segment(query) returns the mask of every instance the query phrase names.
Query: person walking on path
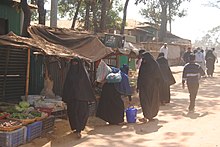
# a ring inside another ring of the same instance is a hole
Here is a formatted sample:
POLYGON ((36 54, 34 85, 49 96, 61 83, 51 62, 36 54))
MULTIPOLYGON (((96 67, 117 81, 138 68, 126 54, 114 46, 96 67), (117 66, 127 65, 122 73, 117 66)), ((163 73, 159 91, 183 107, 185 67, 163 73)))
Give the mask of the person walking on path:
POLYGON ((98 117, 109 123, 111 125, 123 125, 125 124, 124 119, 124 103, 122 99, 122 95, 128 96, 130 102, 132 93, 131 88, 129 84, 129 80, 128 75, 121 71, 117 68, 111 67, 113 73, 120 73, 122 78, 120 82, 113 82, 113 83, 106 81, 103 86, 102 88, 101 95, 98 106, 96 114, 96 117, 98 117))
POLYGON ((172 72, 168 64, 168 62, 166 58, 164 57, 164 53, 159 53, 159 54, 156 61, 158 62, 161 72, 163 79, 162 81, 161 79, 161 83, 159 89, 160 89, 159 92, 161 105, 165 105, 165 103, 170 103, 170 85, 172 85, 176 83, 176 82, 172 74, 172 72))
POLYGON ((69 120, 71 130, 75 132, 78 138, 81 138, 81 131, 84 130, 86 124, 89 116, 89 109, 88 102, 91 101, 95 101, 95 97, 91 84, 88 74, 80 58, 75 58, 71 60, 70 70, 69 68, 69 70, 66 77, 63 89, 63 100, 67 105, 67 113, 69 120))
POLYGON ((205 57, 206 62, 207 72, 208 77, 211 77, 209 76, 213 77, 214 70, 215 66, 215 62, 216 58, 215 55, 214 55, 212 50, 208 50, 205 57))
POLYGON ((154 60, 153 56, 148 52, 144 52, 142 57, 142 61, 138 75, 137 84, 137 92, 139 92, 140 102, 142 110, 144 117, 143 119, 140 119, 140 121, 146 122, 148 118, 149 121, 153 120, 154 117, 157 116, 159 109, 160 104, 159 93, 159 87, 162 76, 159 67, 158 63, 154 60))
POLYGON ((184 53, 182 58, 185 63, 185 64, 189 63, 189 57, 192 52, 190 47, 188 47, 186 51, 184 53))
POLYGON ((195 54, 195 62, 199 64, 205 73, 206 70, 205 63, 205 57, 203 52, 205 51, 201 50, 203 49, 197 48, 197 52, 195 54))
POLYGON ((160 48, 160 52, 163 52, 164 54, 164 56, 167 60, 168 58, 168 50, 167 43, 163 43, 165 44, 160 48))
POLYGON ((190 104, 188 108, 190 112, 194 111, 195 104, 195 100, 196 98, 199 86, 199 78, 200 74, 201 76, 205 75, 205 73, 199 64, 195 63, 195 56, 192 52, 189 57, 190 61, 188 64, 186 64, 183 70, 182 79, 182 84, 183 90, 185 87, 185 81, 186 83, 188 88, 190 100, 190 104))
POLYGON ((215 48, 212 48, 213 53, 216 59, 216 63, 218 63, 217 51, 216 53, 215 48))

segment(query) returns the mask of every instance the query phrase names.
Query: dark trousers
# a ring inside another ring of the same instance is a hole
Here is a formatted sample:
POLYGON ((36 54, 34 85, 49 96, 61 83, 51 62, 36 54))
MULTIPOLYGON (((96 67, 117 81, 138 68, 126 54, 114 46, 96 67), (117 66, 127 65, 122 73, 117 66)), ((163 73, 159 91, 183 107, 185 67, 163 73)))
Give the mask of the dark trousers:
POLYGON ((190 100, 189 110, 193 110, 195 106, 195 101, 197 94, 199 86, 199 83, 187 83, 188 90, 190 95, 189 94, 190 100))

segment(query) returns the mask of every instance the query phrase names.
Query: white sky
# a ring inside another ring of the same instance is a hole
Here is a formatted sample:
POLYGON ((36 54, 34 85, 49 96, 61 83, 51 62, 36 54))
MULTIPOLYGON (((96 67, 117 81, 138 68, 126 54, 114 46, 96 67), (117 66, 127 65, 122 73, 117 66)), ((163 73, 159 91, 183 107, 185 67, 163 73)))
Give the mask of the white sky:
MULTIPOLYGON (((174 22, 172 22, 172 33, 183 38, 189 39, 193 42, 197 39, 199 39, 209 30, 219 25, 220 25, 220 9, 214 8, 206 7, 202 4, 207 4, 207 0, 191 0, 191 2, 188 2, 181 6, 187 9, 187 13, 188 15, 182 18, 176 18, 174 22)), ((139 21, 144 21, 144 20, 139 13, 140 8, 144 7, 144 5, 137 6, 132 3, 135 0, 130 0, 130 2, 128 6, 127 19, 135 19, 139 21)))

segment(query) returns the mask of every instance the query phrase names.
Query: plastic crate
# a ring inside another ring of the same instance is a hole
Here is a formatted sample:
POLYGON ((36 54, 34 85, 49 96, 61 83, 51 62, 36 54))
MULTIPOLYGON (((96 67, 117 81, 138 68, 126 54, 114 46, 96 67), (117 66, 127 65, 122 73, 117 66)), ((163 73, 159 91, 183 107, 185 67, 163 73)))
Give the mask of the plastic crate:
POLYGON ((50 131, 53 130, 55 122, 55 117, 52 115, 42 120, 42 134, 45 134, 50 131))
POLYGON ((41 136, 42 130, 42 121, 38 121, 36 122, 35 122, 31 124, 27 125, 27 142, 29 142, 34 139, 40 136, 41 136))
POLYGON ((53 111, 51 114, 52 115, 56 118, 60 118, 67 119, 67 110, 64 109, 64 110, 53 111))
POLYGON ((25 144, 26 142, 26 138, 27 134, 26 136, 27 130, 26 132, 26 127, 22 127, 22 128, 9 132, 0 131, 0 147, 16 147, 22 144, 25 144))

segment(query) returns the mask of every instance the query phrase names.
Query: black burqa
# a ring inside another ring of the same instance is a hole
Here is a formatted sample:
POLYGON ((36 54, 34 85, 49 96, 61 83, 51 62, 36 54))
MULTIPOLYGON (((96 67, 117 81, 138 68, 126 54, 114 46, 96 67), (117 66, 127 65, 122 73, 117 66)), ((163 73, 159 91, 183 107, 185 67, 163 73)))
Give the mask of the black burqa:
POLYGON ((142 61, 139 72, 137 82, 137 87, 139 90, 140 103, 141 105, 144 117, 150 120, 152 120, 158 113, 160 104, 159 95, 159 85, 162 78, 159 67, 158 63, 154 60, 153 56, 148 52, 144 52, 142 57, 142 61))
POLYGON ((121 100, 121 95, 116 89, 114 83, 105 83, 102 88, 101 97, 99 101, 99 104, 97 110, 96 116, 104 120, 110 124, 118 124, 124 122, 124 103, 122 99, 121 100))
POLYGON ((212 50, 208 50, 205 57, 207 70, 207 75, 209 75, 213 76, 215 66, 215 62, 216 58, 213 53, 212 50))
POLYGON ((163 53, 160 53, 158 56, 157 60, 156 61, 158 62, 160 69, 163 79, 162 78, 160 86, 159 88, 160 100, 162 104, 165 103, 170 103, 170 85, 172 85, 176 83, 176 82, 173 76, 170 68, 168 62, 169 61, 165 58, 163 53))
POLYGON ((88 102, 90 101, 94 101, 95 97, 88 74, 83 64, 81 59, 77 58, 71 59, 71 63, 70 68, 67 74, 63 88, 63 100, 67 105, 67 112, 69 120, 70 125, 72 130, 76 130, 76 132, 80 132, 84 129, 88 119, 89 115, 89 111, 88 102))

